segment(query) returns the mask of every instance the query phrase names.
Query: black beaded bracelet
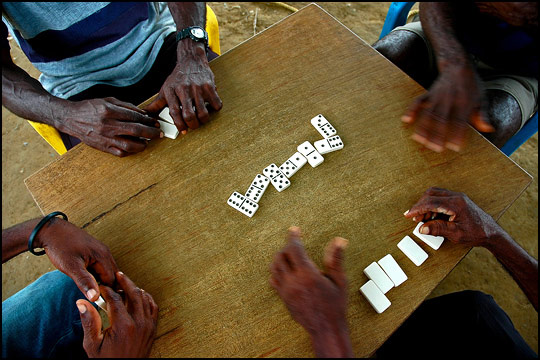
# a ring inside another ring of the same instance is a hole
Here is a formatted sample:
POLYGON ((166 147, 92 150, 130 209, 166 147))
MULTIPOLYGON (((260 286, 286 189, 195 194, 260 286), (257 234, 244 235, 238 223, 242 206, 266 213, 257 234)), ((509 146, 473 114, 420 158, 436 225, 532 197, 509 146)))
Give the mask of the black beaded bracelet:
POLYGON ((56 211, 49 214, 42 219, 33 230, 29 238, 28 245, 28 250, 33 254, 37 256, 40 256, 46 254, 45 250, 37 251, 39 252, 34 251, 33 247, 33 243, 36 236, 39 230, 52 218, 59 215, 63 217, 66 221, 68 220, 67 216, 63 213, 59 211, 56 211))

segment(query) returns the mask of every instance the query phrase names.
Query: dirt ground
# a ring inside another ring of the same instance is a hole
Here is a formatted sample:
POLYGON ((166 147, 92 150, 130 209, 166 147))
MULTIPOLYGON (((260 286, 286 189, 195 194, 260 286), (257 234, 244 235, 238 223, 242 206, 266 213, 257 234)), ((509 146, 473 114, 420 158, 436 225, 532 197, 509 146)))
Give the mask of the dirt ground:
MULTIPOLYGON (((53 149, 33 130, 29 124, 2 107, 2 229, 6 228, 21 222, 41 215, 22 180, 59 157, 53 149)), ((538 315, 520 289, 499 263, 484 249, 473 249, 466 257, 433 292, 431 297, 466 289, 480 290, 492 295, 500 306, 508 313, 515 326, 532 348, 538 353, 538 315)), ((499 222, 529 253, 538 259, 538 133, 510 157, 534 178, 530 186, 502 217, 499 222)), ((290 14, 292 11, 275 3, 232 3, 209 3, 218 17, 222 52, 228 50, 290 14)), ((320 3, 319 5, 371 45, 377 40, 390 3, 320 3)), ((46 256, 37 257, 23 253, 2 266, 2 301, 53 268, 46 256)), ((14 62, 36 77, 40 74, 27 60, 14 41, 10 41, 14 62)), ((309 3, 285 3, 299 9, 309 3)))

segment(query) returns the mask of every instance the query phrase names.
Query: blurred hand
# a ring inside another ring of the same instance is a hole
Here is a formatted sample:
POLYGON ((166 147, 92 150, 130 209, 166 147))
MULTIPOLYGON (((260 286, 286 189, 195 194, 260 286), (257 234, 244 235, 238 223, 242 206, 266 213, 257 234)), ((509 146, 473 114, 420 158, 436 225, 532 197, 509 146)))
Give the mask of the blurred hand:
POLYGON ((71 106, 67 108, 61 116, 62 120, 56 125, 59 130, 78 138, 84 143, 99 150, 122 157, 143 151, 147 145, 147 139, 155 139, 163 136, 156 119, 150 117, 142 110, 133 105, 114 98, 109 98, 85 100, 76 102, 71 102, 71 106))
POLYGON ((93 301, 97 300, 100 294, 97 281, 92 273, 96 275, 101 282, 111 287, 115 285, 115 274, 118 268, 107 246, 78 227, 63 219, 53 218, 41 229, 34 242, 36 247, 44 248, 53 265, 72 279, 89 300, 93 301))
POLYGON ((155 100, 143 108, 150 113, 157 113, 168 105, 170 114, 178 130, 185 134, 188 128, 195 129, 209 121, 209 115, 205 102, 218 112, 222 107, 222 103, 216 89, 214 75, 209 66, 205 51, 204 45, 196 44, 189 38, 178 42, 178 59, 177 64, 172 73, 167 78, 155 100))
POLYGON ((288 242, 284 249, 276 254, 270 268, 271 274, 270 283, 277 291, 294 319, 308 331, 312 337, 337 330, 342 332, 346 327, 347 283, 345 273, 342 267, 343 255, 343 250, 347 243, 346 239, 336 238, 326 247, 324 259, 325 272, 321 272, 306 254, 301 241, 300 229, 293 227, 288 230, 288 242))
POLYGON ((485 246, 489 245, 489 241, 497 234, 501 234, 503 231, 493 218, 486 213, 464 194, 444 189, 432 187, 428 189, 416 204, 404 214, 406 218, 411 218, 417 222, 423 221, 424 223, 419 230, 421 233, 436 236, 441 236, 455 243, 460 243, 471 246, 485 246), (449 219, 444 221, 439 214, 442 214, 449 219), (435 220, 431 220, 434 216, 435 220))
POLYGON ((446 148, 457 151, 463 148, 468 122, 480 132, 493 132, 494 128, 489 123, 484 111, 486 104, 485 96, 476 72, 472 67, 463 65, 451 65, 444 68, 427 93, 423 94, 415 100, 402 118, 403 122, 410 124, 415 123, 415 131, 412 138, 428 148, 437 152, 441 152, 446 148))
POLYGON ((79 309, 84 335, 83 346, 89 357, 121 357, 125 358, 148 357, 155 336, 158 316, 158 308, 151 295, 136 286, 125 274, 118 272, 116 275, 119 287, 123 291, 125 298, 124 302, 120 295, 107 286, 100 286, 104 299, 107 304, 107 311, 111 326, 103 331, 100 315, 97 310, 86 300, 77 300, 77 305, 79 309))

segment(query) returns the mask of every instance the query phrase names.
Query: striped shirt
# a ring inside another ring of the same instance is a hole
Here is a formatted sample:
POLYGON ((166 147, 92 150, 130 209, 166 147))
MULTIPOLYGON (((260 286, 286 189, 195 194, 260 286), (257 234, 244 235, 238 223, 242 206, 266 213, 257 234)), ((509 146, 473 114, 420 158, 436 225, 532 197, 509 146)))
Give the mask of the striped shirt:
POLYGON ((97 84, 104 84, 120 87, 132 85, 142 79, 152 66, 167 35, 176 31, 176 26, 166 3, 130 2, 101 3, 97 2, 66 2, 62 3, 28 2, 2 2, 2 20, 28 58, 41 73, 39 80, 43 87, 51 94, 64 99, 79 93, 97 84))

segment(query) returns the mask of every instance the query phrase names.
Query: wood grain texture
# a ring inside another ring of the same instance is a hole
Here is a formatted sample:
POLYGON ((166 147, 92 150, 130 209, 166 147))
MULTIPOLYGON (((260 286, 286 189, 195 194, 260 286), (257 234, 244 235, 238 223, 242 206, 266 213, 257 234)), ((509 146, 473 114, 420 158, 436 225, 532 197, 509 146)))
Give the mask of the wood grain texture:
POLYGON ((158 332, 151 356, 176 357, 291 357, 313 356, 308 335, 292 319, 275 291, 269 286, 269 265, 275 253, 284 246, 287 227, 297 225, 303 229, 306 251, 320 266, 325 245, 334 235, 350 239, 344 260, 349 282, 348 320, 356 356, 369 356, 382 344, 468 252, 469 248, 445 242, 437 252, 420 243, 430 257, 418 268, 395 246, 406 235, 411 235, 415 224, 401 215, 432 185, 463 192, 497 219, 531 182, 530 176, 471 128, 467 135, 467 147, 460 153, 435 153, 410 140, 412 132, 399 119, 413 99, 425 90, 315 4, 310 5, 211 62, 224 108, 208 124, 179 138, 153 141, 145 152, 122 159, 81 145, 27 179, 26 184, 43 213, 59 210, 68 214, 70 220, 107 244, 122 270, 140 286, 152 294, 160 307, 158 332), (326 154, 324 163, 315 169, 307 165, 292 177, 290 187, 281 193, 270 187, 259 203, 260 208, 251 220, 225 204, 232 191, 245 192, 256 174, 272 162, 279 166, 296 151, 296 146, 309 139, 312 143, 321 137, 308 121, 320 112, 325 115, 337 130, 345 145, 342 151, 326 154), (377 314, 357 290, 368 280, 361 270, 390 252, 410 279, 386 294, 393 304, 382 314, 377 314))

